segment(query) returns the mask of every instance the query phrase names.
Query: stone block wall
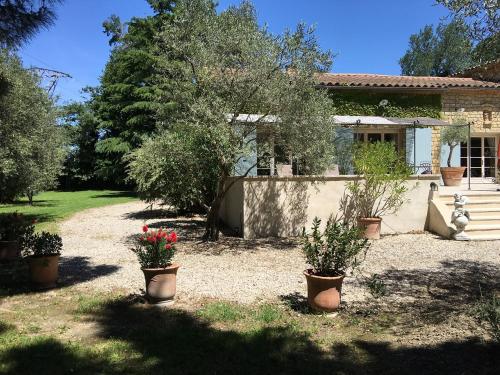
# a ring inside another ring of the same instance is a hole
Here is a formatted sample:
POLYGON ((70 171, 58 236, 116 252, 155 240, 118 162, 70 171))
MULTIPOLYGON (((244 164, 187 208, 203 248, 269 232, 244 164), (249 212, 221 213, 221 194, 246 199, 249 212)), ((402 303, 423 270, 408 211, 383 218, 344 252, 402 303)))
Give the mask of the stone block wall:
MULTIPOLYGON (((451 90, 442 94, 441 100, 442 110, 442 118, 451 124, 454 119, 462 118, 474 123, 470 131, 476 134, 500 134, 500 90, 483 90, 479 91, 473 90, 466 90, 460 91, 451 90)), ((440 129, 437 127, 433 129, 432 144, 432 155, 433 173, 439 173, 441 154, 440 129)))

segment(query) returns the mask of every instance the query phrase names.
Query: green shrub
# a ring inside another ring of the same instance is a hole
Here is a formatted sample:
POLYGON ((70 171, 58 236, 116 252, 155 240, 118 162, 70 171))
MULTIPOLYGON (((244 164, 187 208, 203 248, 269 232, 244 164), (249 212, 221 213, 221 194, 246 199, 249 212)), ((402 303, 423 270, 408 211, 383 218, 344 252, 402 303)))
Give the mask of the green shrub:
POLYGON ((60 255, 62 248, 62 240, 60 236, 56 234, 52 234, 47 232, 35 233, 33 229, 23 237, 22 244, 23 254, 26 256, 39 256, 60 255))
POLYGON ((408 190, 406 183, 411 174, 411 169, 406 163, 402 155, 399 154, 392 143, 386 142, 378 142, 374 143, 363 143, 359 144, 355 147, 353 160, 358 179, 347 184, 347 191, 351 194, 347 197, 354 207, 354 219, 361 218, 369 218, 380 217, 386 214, 395 213, 405 202, 405 195, 408 190))
POLYGON ((345 274, 348 270, 357 268, 364 257, 369 247, 369 242, 365 239, 361 238, 360 231, 357 227, 351 227, 330 217, 322 234, 320 229, 321 220, 316 217, 313 221, 312 232, 308 235, 304 229, 302 237, 303 243, 302 249, 306 257, 306 261, 312 267, 314 275, 327 276, 339 276, 345 274))

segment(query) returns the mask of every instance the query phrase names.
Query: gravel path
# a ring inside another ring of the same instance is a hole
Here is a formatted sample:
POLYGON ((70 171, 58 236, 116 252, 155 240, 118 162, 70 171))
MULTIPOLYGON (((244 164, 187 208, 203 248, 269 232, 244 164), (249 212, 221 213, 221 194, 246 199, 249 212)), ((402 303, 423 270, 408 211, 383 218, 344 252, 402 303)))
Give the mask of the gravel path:
MULTIPOLYGON (((305 267, 303 257, 293 241, 272 240, 247 241, 232 237, 225 237, 216 245, 199 243, 198 238, 202 231, 202 219, 197 217, 173 217, 154 211, 145 211, 145 203, 135 202, 82 211, 60 225, 64 246, 61 269, 61 282, 67 285, 75 284, 78 288, 107 291, 119 288, 132 292, 140 293, 144 286, 144 280, 134 253, 130 250, 131 236, 139 232, 143 224, 175 228, 179 235, 179 249, 176 259, 182 265, 178 275, 178 295, 180 299, 212 297, 248 303, 260 300, 281 298, 293 300, 305 295, 306 287, 302 271, 305 267)), ((500 282, 500 241, 480 242, 454 242, 443 240, 431 234, 408 234, 386 237, 374 243, 368 254, 360 276, 346 278, 343 291, 344 302, 363 301, 368 295, 365 278, 376 273, 390 293, 389 297, 397 300, 418 299, 423 291, 436 295, 456 290, 466 292, 477 289, 479 285, 498 287, 500 282)))

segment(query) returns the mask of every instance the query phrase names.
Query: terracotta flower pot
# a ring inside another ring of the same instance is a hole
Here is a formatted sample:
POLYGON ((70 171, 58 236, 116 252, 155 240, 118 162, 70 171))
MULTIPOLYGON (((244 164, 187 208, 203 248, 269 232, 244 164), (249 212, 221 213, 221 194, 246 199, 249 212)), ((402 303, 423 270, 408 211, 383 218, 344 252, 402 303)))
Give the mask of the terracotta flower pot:
POLYGON ((39 256, 32 256, 28 257, 30 276, 31 281, 40 289, 44 289, 55 288, 58 277, 59 261, 60 255, 56 254, 57 255, 39 256))
POLYGON ((358 218, 358 228, 362 229, 364 238, 372 240, 376 240, 380 239, 380 235, 382 218, 378 217, 379 218, 358 218))
POLYGON ((440 170, 445 186, 460 186, 462 181, 463 176, 466 169, 466 167, 441 167, 440 170))
POLYGON ((145 277, 146 287, 146 293, 148 298, 151 303, 164 303, 172 300, 176 293, 176 277, 180 264, 174 263, 165 268, 160 268, 142 269, 145 277))
POLYGON ((308 298, 308 302, 311 307, 317 311, 332 312, 339 308, 341 300, 341 291, 343 280, 345 275, 334 277, 318 276, 313 274, 311 269, 304 271, 307 282, 308 298))
POLYGON ((0 241, 0 260, 11 260, 19 258, 20 254, 20 249, 19 242, 16 240, 12 241, 0 241))

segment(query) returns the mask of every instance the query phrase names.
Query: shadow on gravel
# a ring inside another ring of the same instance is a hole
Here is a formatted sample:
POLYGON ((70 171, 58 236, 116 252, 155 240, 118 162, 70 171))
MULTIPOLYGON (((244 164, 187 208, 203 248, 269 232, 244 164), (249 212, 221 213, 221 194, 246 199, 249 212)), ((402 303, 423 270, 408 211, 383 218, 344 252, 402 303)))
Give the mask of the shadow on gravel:
MULTIPOLYGON (((60 259, 59 272, 58 288, 63 288, 102 277, 116 272, 120 267, 112 265, 91 265, 88 257, 80 256, 70 257, 62 255, 60 259)), ((29 280, 29 274, 27 262, 22 258, 14 262, 4 263, 0 263, 0 281, 3 281, 0 285, 0 296, 9 296, 27 293, 42 293, 45 291, 39 291, 32 287, 29 280)))
POLYGON ((95 266, 90 264, 89 257, 81 256, 75 256, 71 257, 63 256, 60 258, 59 285, 65 287, 96 279, 100 277, 109 275, 117 271, 121 267, 113 265, 99 265, 95 266))
POLYGON ((359 340, 336 344, 322 349, 313 341, 309 335, 296 327, 284 326, 261 326, 243 333, 231 330, 218 329, 207 322, 185 311, 153 308, 124 299, 109 303, 87 317, 99 326, 98 335, 108 345, 99 344, 99 350, 85 349, 78 345, 66 344, 51 338, 39 338, 14 347, 0 354, 0 362, 8 374, 89 374, 93 373, 114 374, 270 374, 419 374, 494 374, 500 365, 499 348, 497 344, 472 339, 461 341, 448 341, 433 346, 410 347, 382 342, 359 340))
MULTIPOLYGON (((453 314, 467 313, 478 301, 481 295, 500 290, 500 269, 494 263, 463 260, 441 261, 439 268, 427 269, 412 269, 408 270, 390 269, 378 275, 378 279, 385 285, 388 297, 401 297, 401 302, 397 303, 399 309, 413 313, 418 319, 430 323, 439 323, 453 318, 453 314)), ((363 284, 359 280, 357 284, 363 284)))

